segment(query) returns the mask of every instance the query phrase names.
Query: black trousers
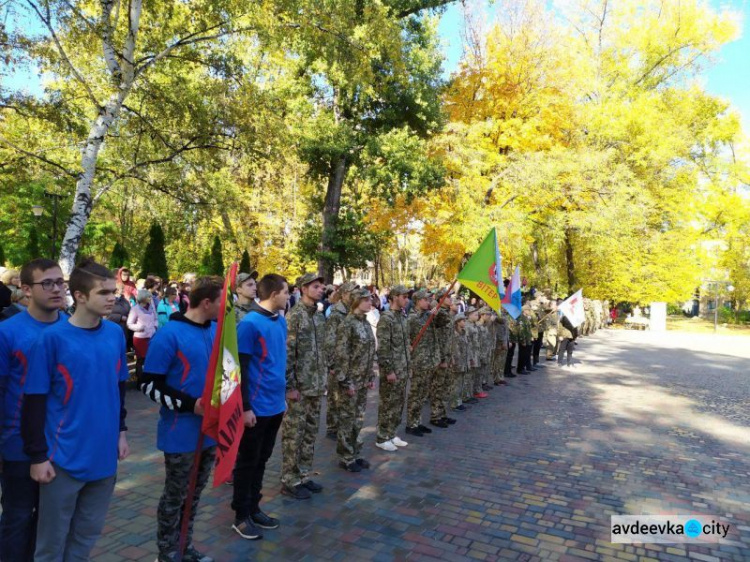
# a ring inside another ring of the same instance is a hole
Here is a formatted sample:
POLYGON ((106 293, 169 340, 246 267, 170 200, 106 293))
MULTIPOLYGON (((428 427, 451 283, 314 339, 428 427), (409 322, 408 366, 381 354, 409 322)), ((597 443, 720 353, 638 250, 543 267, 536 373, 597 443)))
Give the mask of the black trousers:
POLYGON ((504 369, 504 375, 510 375, 511 371, 512 363, 516 347, 516 342, 510 342, 508 347, 506 359, 504 369))
POLYGON ((0 478, 2 486, 2 515, 0 519, 0 561, 22 561, 33 560, 36 540, 37 517, 39 498, 39 484, 30 478, 30 461, 9 461, 5 460, 0 478))
POLYGON ((542 346, 543 340, 543 332, 540 332, 537 338, 532 342, 533 348, 533 365, 537 365, 539 362, 540 351, 542 346))
POLYGON ((517 365, 517 372, 531 369, 531 357, 533 345, 527 345, 519 344, 519 355, 517 365))
POLYGON ((245 428, 239 448, 234 474, 234 488, 232 508, 236 513, 236 520, 243 520, 259 511, 259 504, 262 497, 261 493, 266 464, 272 453, 284 413, 271 416, 257 416, 256 425, 252 428, 245 428))

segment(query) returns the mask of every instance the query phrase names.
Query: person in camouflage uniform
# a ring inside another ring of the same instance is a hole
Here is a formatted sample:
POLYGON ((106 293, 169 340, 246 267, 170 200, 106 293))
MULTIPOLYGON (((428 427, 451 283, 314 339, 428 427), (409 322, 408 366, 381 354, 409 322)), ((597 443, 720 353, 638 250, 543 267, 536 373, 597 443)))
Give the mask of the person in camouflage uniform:
POLYGON ((532 366, 538 369, 543 367, 543 365, 539 365, 539 358, 543 340, 543 334, 544 330, 542 324, 542 320, 544 316, 541 299, 536 299, 531 303, 532 313, 530 317, 529 316, 532 330, 532 366))
POLYGON ((337 438, 338 428, 337 420, 339 389, 334 365, 336 349, 337 333, 338 328, 349 313, 350 293, 357 289, 358 285, 353 282, 344 282, 337 290, 339 301, 331 307, 331 312, 326 322, 324 353, 329 363, 326 423, 326 431, 329 438, 337 438))
POLYGON ((522 313, 518 319, 518 334, 519 354, 517 366, 517 374, 527 374, 535 369, 531 365, 532 342, 533 340, 530 317, 533 313, 529 304, 525 304, 522 309, 522 313))
POLYGON ((468 360, 469 366, 464 384, 464 402, 471 403, 476 403, 478 398, 483 398, 488 397, 486 393, 482 392, 481 386, 477 386, 481 371, 481 334, 477 325, 479 321, 479 311, 471 305, 467 310, 466 316, 468 321, 465 327, 467 335, 468 349, 468 360))
POLYGON ((286 387, 288 407, 282 423, 282 444, 281 492, 296 499, 309 499, 312 493, 322 492, 323 487, 309 478, 313 460, 315 443, 318 431, 322 398, 326 390, 328 363, 324 354, 325 319, 317 307, 325 289, 323 278, 314 273, 307 273, 300 277, 295 285, 301 289, 301 298, 288 314, 286 387))
POLYGON ((508 316, 502 308, 500 315, 495 314, 493 318, 495 326, 495 343, 493 351, 492 369, 491 367, 493 382, 496 385, 502 385, 507 384, 504 378, 504 372, 509 341, 508 316))
MULTIPOLYGON (((440 360, 430 384, 429 394, 430 410, 430 424, 435 426, 444 428, 455 423, 456 420, 447 416, 447 409, 450 405, 450 401, 453 387, 451 371, 449 367, 451 350, 452 328, 452 299, 449 294, 444 300, 438 311, 435 320, 437 337, 440 353, 440 360)), ((447 291, 441 289, 436 295, 436 301, 440 301, 447 291)))
POLYGON ((466 407, 463 404, 464 391, 463 388, 467 372, 469 368, 468 359, 468 342, 465 328, 466 322, 466 316, 462 313, 458 313, 453 320, 452 328, 454 332, 450 341, 451 348, 450 361, 450 366, 453 384, 453 393, 451 403, 452 410, 457 411, 465 411, 466 407))
MULTIPOLYGON (((441 354, 437 334, 437 321, 432 321, 426 329, 417 345, 412 351, 412 377, 407 402, 407 425, 406 432, 411 435, 422 436, 426 433, 432 433, 431 429, 421 423, 422 408, 428 396, 428 390, 436 370, 441 360, 441 354)), ((414 306, 407 321, 410 342, 414 342, 430 316, 431 294, 425 289, 414 292, 413 298, 414 306)))
POLYGON ((251 307, 257 294, 257 282, 258 272, 254 271, 251 273, 238 273, 235 292, 237 296, 237 301, 235 305, 235 316, 237 325, 250 310, 251 307))
POLYGON ((392 452, 409 444, 396 436, 396 431, 402 420, 406 397, 406 386, 411 374, 411 346, 404 309, 408 300, 408 289, 400 284, 390 289, 388 296, 390 307, 381 314, 377 327, 378 350, 377 355, 380 376, 378 420, 376 446, 384 450, 392 452))
POLYGON ((486 306, 480 309, 480 320, 478 324, 481 339, 480 354, 480 364, 481 368, 480 377, 480 390, 485 392, 491 389, 492 377, 491 370, 492 360, 494 353, 495 338, 494 323, 491 309, 486 306))
POLYGON ((518 322, 512 318, 509 314, 506 313, 506 320, 508 327, 509 343, 506 358, 504 373, 504 377, 509 378, 514 378, 518 375, 512 372, 512 364, 516 349, 518 346, 518 322))
POLYGON ((547 361, 552 361, 556 360, 558 348, 558 343, 557 330, 558 322, 557 303, 550 301, 548 310, 545 310, 546 315, 543 322, 544 330, 544 341, 547 361))
POLYGON ((360 435, 364 420, 368 389, 374 389, 374 363, 376 351, 375 336, 366 316, 372 307, 371 294, 367 289, 356 289, 351 295, 351 312, 339 326, 337 330, 336 352, 334 366, 339 389, 337 451, 340 460, 339 466, 350 472, 359 472, 370 467, 370 463, 361 457, 362 441, 360 435))

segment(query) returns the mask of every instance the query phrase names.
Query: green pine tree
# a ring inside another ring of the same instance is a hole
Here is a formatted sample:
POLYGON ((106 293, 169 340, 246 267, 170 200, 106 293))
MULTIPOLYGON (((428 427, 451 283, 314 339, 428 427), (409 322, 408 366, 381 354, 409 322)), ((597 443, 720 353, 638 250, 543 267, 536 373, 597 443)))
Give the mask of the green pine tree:
POLYGON ((252 267, 249 253, 247 249, 245 249, 242 255, 238 273, 252 273, 252 267))
POLYGON ((213 275, 224 276, 225 272, 223 260, 221 242, 217 234, 214 237, 210 255, 210 271, 209 273, 213 275))
POLYGON ((118 269, 126 266, 129 260, 129 256, 127 251, 121 243, 117 241, 112 251, 108 265, 110 269, 118 269))
POLYGON ((211 256, 210 251, 206 250, 201 260, 201 263, 199 267, 199 271, 200 275, 211 275, 211 256))
POLYGON ((40 252, 39 245, 38 235, 36 227, 32 227, 29 232, 28 238, 26 242, 25 251, 25 261, 29 261, 37 258, 42 257, 40 252))
POLYGON ((163 279, 168 279, 168 270, 166 256, 164 247, 165 243, 163 230, 159 224, 153 223, 149 232, 149 241, 144 253, 141 272, 140 276, 144 278, 150 274, 158 275, 163 279))
POLYGON ((5 266, 6 262, 6 258, 3 246, 0 243, 0 266, 5 266))

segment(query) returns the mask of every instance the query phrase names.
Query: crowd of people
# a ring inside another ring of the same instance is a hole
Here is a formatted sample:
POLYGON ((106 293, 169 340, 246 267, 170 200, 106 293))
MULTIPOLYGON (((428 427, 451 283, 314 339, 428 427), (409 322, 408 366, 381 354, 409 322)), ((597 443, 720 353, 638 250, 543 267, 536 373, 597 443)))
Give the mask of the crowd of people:
MULTIPOLYGON (((303 501, 325 489, 311 478, 323 399, 327 402, 326 434, 335 440, 339 468, 352 473, 370 469, 361 437, 368 392, 378 387, 377 448, 393 454, 410 444, 398 432, 406 410, 405 434, 418 441, 437 429, 444 430, 457 423, 460 413, 479 405, 493 388, 544 367, 540 351, 546 347, 546 361, 570 368, 576 339, 606 325, 609 314, 606 303, 585 299, 586 321, 576 328, 556 310, 559 302, 540 292, 528 294, 520 316, 514 320, 504 311, 497 313, 476 297, 467 300, 446 291, 393 286, 382 296, 351 281, 328 287, 316 273, 305 273, 291 285, 278 274, 239 273, 235 285, 235 303, 244 428, 232 480, 233 529, 244 539, 255 540, 281 523, 261 510, 265 469, 281 430, 281 493, 303 501)), ((11 277, 27 302, 0 325, 0 402, 3 427, 0 445, 3 460, 0 553, 1 560, 86 560, 102 529, 115 481, 118 461, 128 456, 125 398, 128 347, 135 351, 138 389, 160 406, 155 445, 164 454, 165 482, 157 510, 158 561, 174 560, 180 544, 180 527, 204 409, 201 398, 216 332, 216 320, 223 307, 221 278, 188 276, 180 283, 165 283, 154 275, 135 282, 129 269, 110 270, 90 260, 82 261, 65 281, 57 262, 36 258, 11 277)), ((207 436, 203 441, 183 560, 209 562, 192 544, 192 526, 216 456, 216 443, 207 436)))

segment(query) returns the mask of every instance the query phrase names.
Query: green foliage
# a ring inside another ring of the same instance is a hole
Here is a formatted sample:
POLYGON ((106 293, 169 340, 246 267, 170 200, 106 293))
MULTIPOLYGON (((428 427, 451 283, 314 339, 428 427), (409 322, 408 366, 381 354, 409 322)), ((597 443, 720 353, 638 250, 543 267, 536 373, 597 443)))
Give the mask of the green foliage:
POLYGON ((199 268, 199 273, 202 275, 212 275, 211 253, 207 250, 203 254, 199 268))
POLYGON ((141 265, 141 272, 140 277, 144 278, 150 274, 157 275, 163 279, 169 279, 168 267, 165 252, 165 242, 164 233, 161 226, 157 223, 152 223, 149 233, 149 240, 144 253, 141 265))
POLYGON ((243 252, 239 266, 238 273, 251 273, 253 270, 250 259, 249 251, 246 248, 243 252))
POLYGON ((0 266, 5 266, 6 262, 6 260, 4 248, 2 244, 0 244, 0 266))
POLYGON ((208 273, 212 275, 225 276, 225 269, 223 261, 222 248, 221 241, 218 235, 215 235, 213 239, 208 266, 209 270, 208 273))
POLYGON ((43 256, 40 251, 37 230, 33 225, 29 230, 25 251, 26 255, 24 261, 29 261, 38 258, 43 256))
POLYGON ((129 266, 129 256, 127 251, 122 244, 118 241, 116 242, 109 259, 108 267, 111 269, 117 269, 129 266))

